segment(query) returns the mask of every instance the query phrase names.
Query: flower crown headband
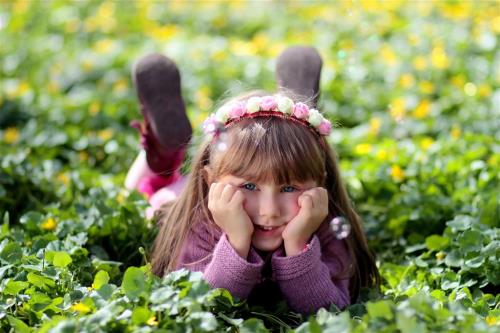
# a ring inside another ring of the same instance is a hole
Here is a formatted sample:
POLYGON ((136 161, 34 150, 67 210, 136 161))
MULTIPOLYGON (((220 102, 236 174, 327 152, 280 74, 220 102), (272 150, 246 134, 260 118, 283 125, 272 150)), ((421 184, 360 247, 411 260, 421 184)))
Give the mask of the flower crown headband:
POLYGON ((205 120, 203 127, 205 134, 212 134, 216 136, 223 130, 242 119, 266 116, 278 117, 299 123, 309 128, 316 134, 320 136, 327 136, 331 133, 332 125, 319 111, 313 108, 309 108, 306 104, 300 102, 295 103, 288 97, 279 95, 271 96, 253 97, 249 98, 246 102, 240 101, 231 102, 223 106, 205 120))

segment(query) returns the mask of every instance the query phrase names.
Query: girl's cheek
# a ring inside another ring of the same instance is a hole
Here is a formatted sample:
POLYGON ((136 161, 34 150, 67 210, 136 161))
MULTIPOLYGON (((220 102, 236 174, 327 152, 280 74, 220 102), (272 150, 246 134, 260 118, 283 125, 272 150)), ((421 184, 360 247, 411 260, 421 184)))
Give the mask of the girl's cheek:
POLYGON ((243 203, 243 207, 246 212, 249 213, 251 212, 253 208, 252 208, 255 204, 255 199, 252 194, 252 193, 247 192, 243 192, 245 197, 245 199, 243 203))
POLYGON ((299 213, 300 209, 299 205, 298 204, 298 199, 302 193, 298 193, 295 195, 293 195, 286 198, 286 206, 290 208, 290 210, 293 215, 297 215, 299 213))

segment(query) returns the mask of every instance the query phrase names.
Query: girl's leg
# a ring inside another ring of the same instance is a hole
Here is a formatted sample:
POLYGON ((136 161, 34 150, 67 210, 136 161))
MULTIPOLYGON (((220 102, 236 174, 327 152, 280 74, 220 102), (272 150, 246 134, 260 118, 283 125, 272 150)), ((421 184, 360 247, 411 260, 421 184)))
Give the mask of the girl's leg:
POLYGON ((280 89, 290 91, 298 97, 310 102, 316 107, 320 92, 319 86, 322 64, 322 60, 318 51, 314 47, 300 46, 294 46, 288 48, 278 56, 276 66, 276 79, 280 89))
POLYGON ((150 196, 161 188, 174 183, 181 177, 179 170, 185 154, 192 132, 191 125, 185 111, 185 107, 180 88, 180 75, 177 67, 173 61, 161 54, 151 54, 140 59, 133 68, 133 78, 137 93, 143 118, 143 122, 136 121, 131 125, 141 131, 141 142, 143 149, 134 162, 127 175, 125 185, 129 189, 136 189, 150 196))

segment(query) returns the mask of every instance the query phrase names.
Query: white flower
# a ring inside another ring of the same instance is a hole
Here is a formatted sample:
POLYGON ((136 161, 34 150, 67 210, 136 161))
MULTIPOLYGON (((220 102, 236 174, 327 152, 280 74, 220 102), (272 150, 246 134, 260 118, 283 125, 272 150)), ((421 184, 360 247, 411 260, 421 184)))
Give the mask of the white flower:
POLYGON ((311 125, 315 127, 319 126, 322 122, 323 121, 323 117, 319 112, 318 110, 314 109, 310 109, 309 112, 309 116, 308 120, 311 125))
POLYGON ((229 113, 231 109, 230 108, 228 105, 224 105, 216 111, 215 118, 218 121, 224 123, 229 119, 229 113))
POLYGON ((254 113, 259 111, 260 109, 260 105, 262 100, 261 97, 257 97, 256 96, 249 98, 246 105, 246 109, 248 113, 254 113))
POLYGON ((280 111, 287 114, 291 114, 294 108, 294 104, 292 100, 289 98, 284 96, 280 96, 277 98, 278 110, 280 111))

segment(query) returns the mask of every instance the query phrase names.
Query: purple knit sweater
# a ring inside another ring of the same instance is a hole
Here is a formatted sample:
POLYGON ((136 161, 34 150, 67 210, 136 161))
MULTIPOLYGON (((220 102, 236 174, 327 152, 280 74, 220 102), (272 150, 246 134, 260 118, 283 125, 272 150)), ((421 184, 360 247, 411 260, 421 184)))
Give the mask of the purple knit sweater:
MULTIPOLYGON (((230 244, 225 234, 219 232, 212 236, 204 223, 197 223, 190 233, 183 247, 177 269, 186 268, 192 271, 199 271, 203 272, 204 277, 213 288, 224 288, 230 291, 232 295, 242 298, 248 298, 252 291, 267 289, 258 287, 268 280, 263 274, 265 264, 270 264, 272 274, 270 278, 278 287, 289 306, 292 310, 303 313, 315 312, 322 307, 328 308, 332 303, 341 309, 349 305, 350 299, 348 287, 349 281, 347 270, 350 264, 349 255, 345 241, 336 239, 328 230, 328 226, 323 225, 312 238, 307 250, 297 255, 289 257, 285 256, 283 246, 272 253, 264 254, 264 260, 252 246, 246 260, 240 257, 230 244)), ((256 295, 264 299, 267 295, 256 295)))

